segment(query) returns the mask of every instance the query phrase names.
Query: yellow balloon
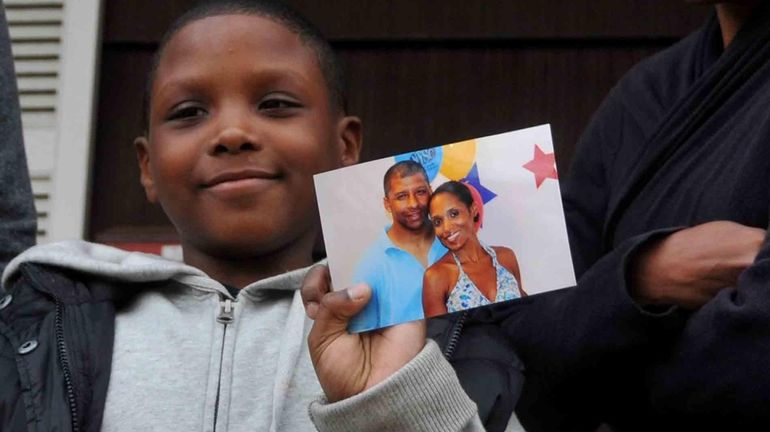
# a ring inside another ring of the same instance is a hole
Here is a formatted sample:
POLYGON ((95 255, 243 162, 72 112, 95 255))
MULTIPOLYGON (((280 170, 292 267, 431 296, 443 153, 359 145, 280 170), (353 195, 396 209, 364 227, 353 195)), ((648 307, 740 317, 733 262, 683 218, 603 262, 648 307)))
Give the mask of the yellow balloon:
POLYGON ((452 180, 459 180, 466 177, 470 171, 475 161, 476 149, 476 140, 465 141, 449 144, 443 146, 443 159, 440 171, 443 175, 452 180))

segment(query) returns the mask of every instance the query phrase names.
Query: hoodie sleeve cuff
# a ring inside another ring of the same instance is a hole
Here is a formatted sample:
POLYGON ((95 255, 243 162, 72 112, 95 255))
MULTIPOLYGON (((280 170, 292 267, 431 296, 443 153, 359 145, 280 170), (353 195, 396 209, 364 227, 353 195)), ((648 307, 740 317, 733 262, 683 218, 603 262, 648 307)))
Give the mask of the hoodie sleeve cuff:
POLYGON ((436 343, 429 340, 423 350, 412 360, 386 380, 360 394, 335 403, 329 403, 323 398, 311 403, 309 410, 311 418, 318 430, 323 432, 362 431, 450 431, 473 430, 479 425, 476 406, 463 390, 450 364, 445 360, 436 343))

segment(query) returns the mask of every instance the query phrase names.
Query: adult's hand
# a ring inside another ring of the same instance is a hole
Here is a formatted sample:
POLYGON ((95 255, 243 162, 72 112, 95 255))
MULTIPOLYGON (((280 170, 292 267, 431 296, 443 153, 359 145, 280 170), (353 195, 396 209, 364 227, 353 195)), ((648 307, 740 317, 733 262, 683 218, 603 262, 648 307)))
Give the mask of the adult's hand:
POLYGON ((364 307, 371 297, 371 289, 365 284, 358 284, 341 291, 331 291, 330 277, 327 265, 319 265, 310 270, 304 281, 301 293, 307 315, 315 321, 308 338, 309 351, 321 386, 330 402, 334 402, 353 396, 383 381, 415 357, 426 344, 426 330, 424 321, 410 322, 375 331, 357 334, 348 334, 347 327, 349 320, 364 307))
POLYGON ((681 230, 655 241, 640 249, 632 264, 630 279, 631 293, 635 300, 643 304, 671 304, 691 309, 698 308, 710 300, 722 289, 736 284, 739 275, 752 264, 764 240, 766 234, 765 230, 727 221, 714 221, 681 230))

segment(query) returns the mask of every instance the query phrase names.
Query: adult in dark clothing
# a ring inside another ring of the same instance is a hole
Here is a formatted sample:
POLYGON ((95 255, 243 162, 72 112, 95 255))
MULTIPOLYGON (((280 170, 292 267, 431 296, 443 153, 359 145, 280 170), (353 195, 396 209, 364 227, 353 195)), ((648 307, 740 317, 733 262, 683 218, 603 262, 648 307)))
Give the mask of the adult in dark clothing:
POLYGON ((517 410, 522 423, 531 430, 591 430, 604 420, 619 430, 750 430, 770 422, 770 380, 767 371, 770 357, 770 246, 765 240, 770 192, 770 6, 766 1, 716 5, 717 13, 698 31, 667 50, 639 64, 611 91, 583 136, 565 188, 565 208, 579 283, 575 290, 534 299, 532 307, 508 308, 504 326, 527 369, 525 386, 517 410), (607 313, 626 307, 618 288, 633 297, 641 313, 658 329, 643 331, 633 314, 610 321, 607 313), (601 345, 618 340, 616 351, 601 345))
POLYGON ((16 83, 7 24, 3 5, 0 3, 0 186, 0 202, 4 203, 0 209, 0 273, 12 258, 34 244, 36 232, 36 217, 23 145, 16 83))
MULTIPOLYGON (((714 429, 729 424, 745 427, 763 416, 761 397, 751 401, 751 377, 730 369, 729 345, 713 344, 723 336, 727 342, 735 329, 721 328, 707 335, 697 335, 699 326, 714 324, 715 318, 742 299, 734 290, 723 290, 737 282, 737 276, 752 263, 763 240, 767 220, 766 185, 757 185, 768 168, 761 140, 741 125, 763 123, 767 105, 764 100, 750 100, 746 93, 770 83, 770 72, 764 70, 766 9, 719 4, 719 20, 713 17, 703 29, 670 49, 637 66, 610 94, 583 137, 571 180, 565 187, 565 206, 579 282, 575 289, 526 298, 514 304, 501 304, 430 322, 430 333, 443 345, 465 388, 478 403, 484 420, 500 419, 518 396, 522 370, 527 379, 515 411, 527 430, 592 431, 603 421, 623 430, 714 429), (718 347, 720 377, 709 374, 710 358, 699 350, 712 346, 718 347), (722 383, 739 387, 748 405, 735 408, 722 383), (735 155, 737 141, 746 138, 751 156, 735 155), (755 16, 732 44, 734 34, 748 12, 755 16), (702 394, 716 397, 694 406, 689 403, 702 394), (480 328, 486 337, 480 345, 471 333, 480 328), (701 306, 717 294, 717 298, 690 317, 690 310, 701 306), (499 338, 494 323, 500 323, 508 338, 499 338), (720 129, 726 123, 736 125, 736 131, 720 129), (746 411, 744 418, 724 414, 746 411), (680 346, 690 349, 691 354, 677 352, 680 346), (646 191, 657 183, 661 189, 646 191), (731 47, 722 53, 725 42, 731 47)), ((740 322, 740 312, 727 319, 740 322)))

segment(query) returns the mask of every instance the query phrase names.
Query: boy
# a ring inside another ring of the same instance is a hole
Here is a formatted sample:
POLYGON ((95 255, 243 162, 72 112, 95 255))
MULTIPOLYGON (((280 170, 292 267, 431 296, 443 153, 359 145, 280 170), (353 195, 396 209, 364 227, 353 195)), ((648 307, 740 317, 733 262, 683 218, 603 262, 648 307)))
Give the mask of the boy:
MULTIPOLYGON (((173 25, 161 43, 148 83, 147 132, 135 141, 143 184, 149 201, 160 203, 180 234, 185 264, 81 242, 61 243, 34 248, 14 259, 3 274, 4 296, 0 313, 0 347, 3 377, 0 395, 2 430, 38 429, 45 430, 308 430, 311 426, 306 411, 308 402, 320 392, 303 342, 309 328, 297 290, 312 260, 311 253, 318 227, 311 174, 357 162, 361 139, 361 121, 345 114, 338 69, 326 41, 304 20, 280 4, 231 0, 203 5, 188 12, 173 25)), ((418 323, 368 335, 345 335, 328 344, 311 336, 310 346, 327 399, 333 403, 313 403, 310 413, 317 427, 326 430, 455 430, 480 428, 473 404, 461 390, 455 376, 433 344, 425 345, 424 328, 418 323)), ((318 321, 314 333, 326 334, 361 309, 371 294, 360 285, 307 309, 318 321)))

